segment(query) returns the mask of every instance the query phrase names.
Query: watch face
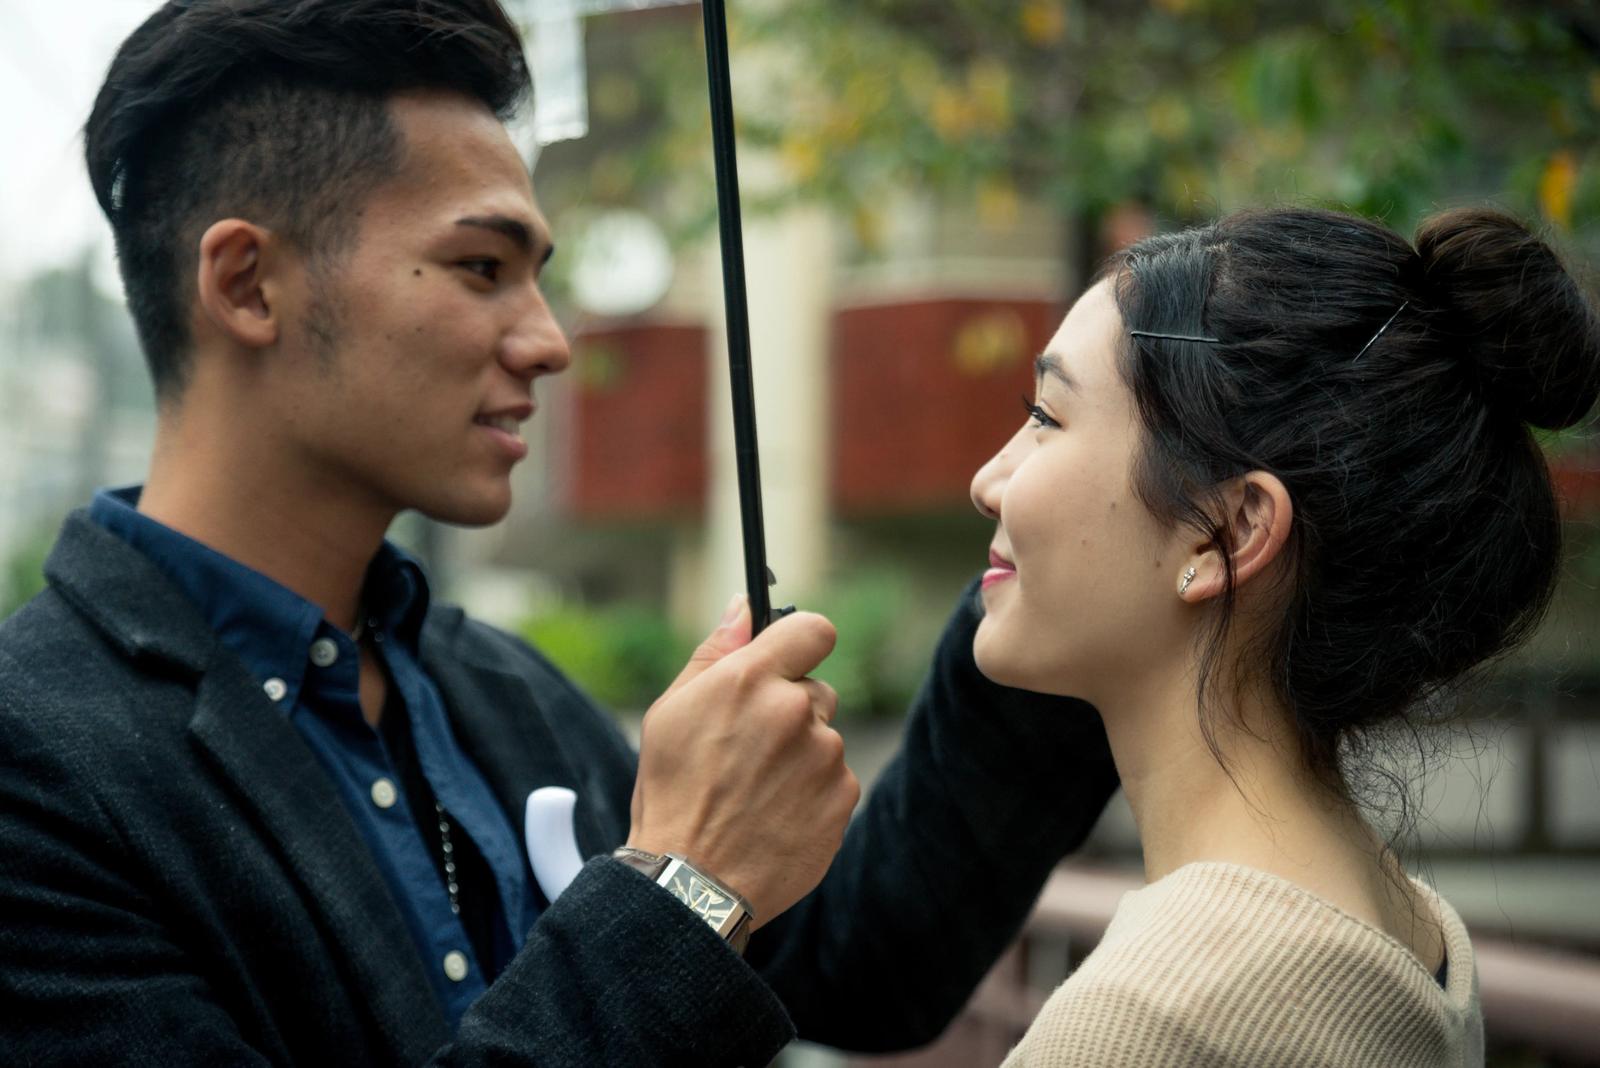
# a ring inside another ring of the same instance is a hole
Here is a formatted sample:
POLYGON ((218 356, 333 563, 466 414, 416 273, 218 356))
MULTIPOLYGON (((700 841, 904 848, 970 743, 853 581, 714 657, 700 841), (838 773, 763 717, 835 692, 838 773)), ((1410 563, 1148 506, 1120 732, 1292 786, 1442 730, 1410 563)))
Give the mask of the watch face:
POLYGON ((708 922, 712 926, 719 929, 732 913, 737 904, 733 899, 689 869, 680 865, 667 882, 667 889, 708 922))

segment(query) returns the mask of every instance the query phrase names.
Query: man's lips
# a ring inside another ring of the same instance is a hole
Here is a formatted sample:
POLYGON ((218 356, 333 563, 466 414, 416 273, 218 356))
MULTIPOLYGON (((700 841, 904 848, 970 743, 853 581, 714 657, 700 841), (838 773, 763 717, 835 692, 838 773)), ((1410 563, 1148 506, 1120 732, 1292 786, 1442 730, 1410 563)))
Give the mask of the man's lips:
POLYGON ((486 429, 511 459, 519 460, 527 456, 528 448, 520 433, 520 424, 531 417, 535 409, 531 403, 523 403, 481 413, 474 418, 474 423, 486 429))
POLYGON ((991 548, 989 555, 990 568, 984 573, 981 582, 981 588, 986 590, 992 586, 1015 576, 1016 570, 1014 563, 1002 556, 995 550, 991 548))

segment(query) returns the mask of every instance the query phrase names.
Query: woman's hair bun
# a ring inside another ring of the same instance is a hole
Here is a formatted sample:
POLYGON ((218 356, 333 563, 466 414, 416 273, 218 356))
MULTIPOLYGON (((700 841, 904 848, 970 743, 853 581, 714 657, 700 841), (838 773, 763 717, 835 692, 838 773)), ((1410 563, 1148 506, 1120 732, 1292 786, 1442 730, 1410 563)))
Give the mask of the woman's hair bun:
POLYGON ((1557 429, 1573 425, 1585 416, 1600 394, 1600 318, 1587 295, 1550 246, 1513 218, 1491 209, 1461 209, 1438 214, 1422 222, 1416 240, 1428 291, 1449 310, 1436 324, 1461 340, 1462 358, 1472 362, 1488 403, 1538 427, 1557 429))

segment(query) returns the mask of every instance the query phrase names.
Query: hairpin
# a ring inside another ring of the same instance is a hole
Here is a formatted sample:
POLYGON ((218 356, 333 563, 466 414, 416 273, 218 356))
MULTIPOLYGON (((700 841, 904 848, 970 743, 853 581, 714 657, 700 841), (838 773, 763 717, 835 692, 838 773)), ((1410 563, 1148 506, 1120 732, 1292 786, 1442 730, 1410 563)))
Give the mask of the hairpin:
POLYGON ((1395 320, 1406 308, 1410 304, 1408 299, 1398 308, 1354 357, 1352 362, 1358 361, 1384 333, 1395 320))
POLYGON ((1130 336, 1212 344, 1221 344, 1220 339, 1212 337, 1207 337, 1166 333, 1138 330, 1129 331, 1130 336))
MULTIPOLYGON (((1219 338, 1168 333, 1140 330, 1129 330, 1129 336, 1209 344, 1222 344, 1219 338)), ((1383 334, 1409 305, 1409 300, 1403 302, 1354 357, 1351 362, 1358 361, 1383 334)))

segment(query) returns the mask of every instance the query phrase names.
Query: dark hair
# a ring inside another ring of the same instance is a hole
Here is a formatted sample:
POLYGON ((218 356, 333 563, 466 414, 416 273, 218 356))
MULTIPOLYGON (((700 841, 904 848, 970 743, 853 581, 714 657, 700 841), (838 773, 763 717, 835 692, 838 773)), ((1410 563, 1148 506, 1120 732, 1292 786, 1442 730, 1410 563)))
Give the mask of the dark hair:
MULTIPOLYGON (((1512 647, 1535 628, 1549 603, 1560 560, 1560 520, 1547 464, 1528 427, 1563 428, 1580 421, 1600 392, 1600 324, 1592 304, 1549 246, 1511 218, 1490 210, 1458 210, 1425 220, 1413 246, 1387 228, 1362 218, 1315 210, 1270 210, 1233 215, 1213 225, 1152 237, 1115 256, 1107 267, 1125 328, 1211 337, 1216 343, 1129 337, 1120 363, 1142 421, 1144 438, 1134 468, 1135 490, 1157 518, 1201 529, 1221 548, 1230 544, 1218 512, 1220 484, 1256 469, 1281 479, 1294 505, 1283 619, 1249 648, 1249 662, 1268 665, 1267 685, 1292 715, 1307 767, 1340 793, 1347 790, 1340 754, 1413 713, 1475 666, 1512 647)), ((1232 566, 1227 565, 1227 588, 1199 657, 1203 713, 1235 611, 1232 566)))
POLYGON ((192 341, 187 326, 198 240, 210 223, 230 215, 248 217, 274 229, 315 260, 335 256, 354 239, 361 202, 401 167, 405 147, 387 109, 387 97, 407 89, 438 89, 466 94, 507 120, 532 88, 518 33, 497 0, 170 0, 121 44, 85 129, 87 168, 100 204, 112 225, 128 301, 159 395, 168 396, 182 388, 192 341))

